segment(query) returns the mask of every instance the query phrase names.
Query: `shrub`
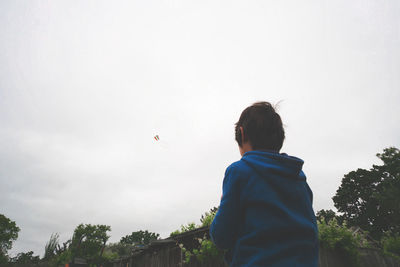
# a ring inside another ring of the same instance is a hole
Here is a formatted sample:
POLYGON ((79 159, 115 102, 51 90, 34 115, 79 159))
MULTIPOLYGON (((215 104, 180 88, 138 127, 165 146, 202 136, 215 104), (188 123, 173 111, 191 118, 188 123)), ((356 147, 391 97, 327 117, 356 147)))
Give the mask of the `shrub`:
POLYGON ((118 242, 119 243, 112 243, 107 245, 104 250, 103 256, 107 255, 111 255, 115 254, 119 256, 120 257, 127 256, 131 255, 132 250, 135 248, 135 245, 118 242))
MULTIPOLYGON (((202 263, 207 262, 211 260, 216 260, 222 263, 223 261, 224 252, 218 249, 212 241, 205 234, 202 238, 197 238, 199 245, 195 248, 191 250, 185 248, 183 244, 179 244, 179 246, 182 250, 185 256, 185 263, 189 263, 194 256, 197 260, 202 263)), ((172 236, 189 231, 197 229, 195 228, 210 226, 217 212, 218 208, 214 207, 209 212, 205 212, 201 217, 200 221, 202 225, 196 226, 195 223, 190 223, 186 226, 181 226, 181 231, 177 230, 170 234, 172 236)))
POLYGON ((223 260, 224 252, 218 249, 212 241, 208 239, 206 235, 205 234, 203 238, 199 238, 197 239, 199 243, 199 247, 194 249, 191 251, 187 249, 181 243, 179 246, 182 250, 185 256, 185 263, 189 263, 191 261, 192 257, 195 257, 199 262, 204 263, 212 260, 221 262, 222 264, 223 260))
POLYGON ((359 255, 358 248, 360 243, 362 243, 362 239, 360 234, 353 235, 352 231, 347 227, 346 222, 344 222, 342 226, 338 224, 337 220, 334 218, 328 222, 323 221, 318 223, 319 235, 319 241, 321 246, 325 248, 331 249, 343 254, 347 259, 349 263, 353 266, 359 266, 359 255))
POLYGON ((181 225, 181 229, 175 231, 170 234, 170 237, 189 231, 194 230, 198 228, 203 227, 210 226, 218 210, 218 207, 212 207, 209 212, 205 212, 201 217, 200 219, 201 225, 197 225, 193 222, 189 223, 186 225, 181 225))
POLYGON ((116 252, 111 251, 109 250, 105 250, 102 256, 102 259, 103 257, 104 261, 109 262, 116 259, 120 258, 120 255, 116 252))
POLYGON ((205 212, 204 216, 203 214, 200 220, 202 224, 203 227, 208 226, 210 226, 212 223, 219 208, 215 207, 211 209, 210 210, 209 212, 205 212))
POLYGON ((9 261, 9 260, 8 256, 2 253, 0 249, 0 266, 6 266, 6 265, 9 261))
POLYGON ((170 237, 172 237, 179 234, 193 230, 194 230, 200 227, 201 226, 195 226, 197 225, 193 222, 192 222, 185 225, 181 225, 181 229, 175 231, 170 234, 170 237))
POLYGON ((386 232, 383 237, 381 242, 383 247, 383 250, 384 254, 388 255, 397 259, 400 260, 400 236, 398 233, 394 234, 389 233, 391 232, 386 232))
POLYGON ((57 266, 64 265, 67 263, 71 262, 72 258, 72 255, 71 250, 65 250, 50 260, 50 265, 53 266, 57 266))

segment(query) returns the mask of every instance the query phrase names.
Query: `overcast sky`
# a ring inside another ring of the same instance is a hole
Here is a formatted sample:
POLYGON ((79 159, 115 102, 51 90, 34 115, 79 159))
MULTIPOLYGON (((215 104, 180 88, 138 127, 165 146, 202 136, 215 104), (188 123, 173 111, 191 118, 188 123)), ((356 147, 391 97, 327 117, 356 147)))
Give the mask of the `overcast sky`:
POLYGON ((188 222, 199 222, 202 213, 218 205, 222 191, 222 179, 227 165, 241 158, 234 139, 234 125, 244 108, 256 101, 280 102, 279 110, 285 125, 287 138, 282 151, 303 159, 308 181, 314 193, 314 211, 333 208, 332 197, 340 184, 343 175, 358 168, 370 168, 372 164, 380 164, 375 154, 390 146, 400 147, 400 18, 400 2, 396 0, 286 1, 7 1, 0 2, 0 213, 15 221, 21 230, 10 254, 31 251, 43 256, 45 245, 52 233, 59 232, 61 241, 69 239, 78 223, 109 224, 112 229, 110 241, 115 242, 132 231, 147 230, 159 233, 164 237, 188 222), (157 133, 160 138, 159 143, 152 138, 157 133))

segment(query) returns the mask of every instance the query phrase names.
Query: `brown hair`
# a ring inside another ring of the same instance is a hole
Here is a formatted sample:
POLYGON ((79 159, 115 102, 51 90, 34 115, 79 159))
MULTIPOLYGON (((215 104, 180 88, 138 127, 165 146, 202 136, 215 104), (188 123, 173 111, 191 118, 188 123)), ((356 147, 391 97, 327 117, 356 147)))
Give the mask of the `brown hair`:
POLYGON ((244 142, 249 141, 254 150, 271 150, 279 152, 283 144, 285 137, 282 121, 278 113, 276 113, 275 108, 268 102, 257 102, 246 108, 242 113, 238 121, 235 125, 235 138, 240 147, 242 144, 242 139, 240 127, 243 127, 244 137, 244 142))

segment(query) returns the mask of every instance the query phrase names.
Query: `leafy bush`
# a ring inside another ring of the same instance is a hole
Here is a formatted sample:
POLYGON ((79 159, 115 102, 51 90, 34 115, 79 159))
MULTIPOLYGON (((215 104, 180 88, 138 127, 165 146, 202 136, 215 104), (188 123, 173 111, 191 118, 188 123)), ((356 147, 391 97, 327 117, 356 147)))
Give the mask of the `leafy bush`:
POLYGON ((69 249, 62 252, 50 260, 50 266, 57 266, 64 265, 72 261, 72 253, 69 249))
POLYGON ((335 217, 328 222, 322 219, 322 222, 318 221, 319 237, 319 242, 322 247, 331 249, 343 254, 347 259, 349 263, 353 266, 359 266, 359 256, 358 247, 362 244, 366 244, 365 238, 362 237, 361 234, 353 234, 351 230, 347 227, 346 222, 343 222, 343 225, 339 225, 335 217))
MULTIPOLYGON (((224 252, 218 249, 212 241, 208 238, 206 234, 201 238, 197 238, 199 245, 195 248, 191 250, 185 248, 183 244, 178 244, 185 256, 184 263, 189 263, 194 256, 199 262, 203 263, 211 260, 215 260, 223 262, 224 252)), ((214 207, 209 212, 205 212, 201 217, 200 221, 201 225, 196 226, 196 223, 190 223, 185 226, 183 224, 180 231, 177 230, 170 234, 172 236, 189 231, 197 229, 197 228, 210 226, 217 212, 218 208, 214 207)))
POLYGON ((208 226, 210 226, 212 223, 219 208, 215 207, 211 209, 210 210, 209 212, 205 212, 204 216, 203 214, 200 220, 202 224, 203 227, 208 226))
POLYGON ((198 228, 194 222, 190 223, 189 222, 186 226, 184 225, 181 226, 181 231, 182 233, 185 232, 194 230, 198 228))
POLYGON ((105 250, 102 256, 103 259, 107 262, 109 262, 116 259, 120 258, 120 256, 117 252, 113 252, 109 250, 105 250))
POLYGON ((199 261, 202 263, 213 260, 214 261, 216 260, 220 262, 224 262, 223 261, 224 252, 218 249, 212 241, 208 239, 206 235, 205 234, 203 238, 199 238, 197 239, 199 243, 199 247, 194 249, 191 251, 187 249, 181 243, 179 246, 182 250, 185 256, 185 263, 189 263, 192 258, 193 257, 194 257, 199 261))
POLYGON ((4 255, 0 250, 0 266, 6 266, 6 264, 7 264, 9 260, 7 255, 4 255))
POLYGON ((9 260, 8 256, 4 254, 0 251, 0 266, 6 266, 6 265, 9 261, 9 260))
POLYGON ((324 222, 327 223, 333 219, 334 218, 336 219, 339 225, 342 225, 344 220, 343 217, 343 216, 338 215, 332 210, 331 209, 327 210, 321 209, 323 210, 319 210, 316 214, 316 220, 322 223, 324 222))
POLYGON ((200 227, 201 226, 195 226, 197 225, 193 222, 192 222, 185 225, 181 225, 181 226, 180 230, 177 230, 171 233, 170 236, 171 237, 172 237, 179 234, 190 231, 194 230, 200 227))
POLYGON ((124 256, 128 256, 131 255, 132 250, 135 248, 135 245, 118 242, 119 243, 113 243, 109 244, 105 247, 104 254, 102 255, 108 254, 108 255, 112 254, 116 254, 120 257, 124 256))
POLYGON ((179 230, 176 230, 170 233, 170 237, 171 237, 175 236, 181 233, 179 230))
POLYGON ((23 265, 34 265, 38 264, 40 259, 39 256, 33 256, 34 251, 28 251, 30 252, 22 253, 18 253, 17 256, 11 259, 11 262, 23 265))
POLYGON ((384 254, 391 256, 399 260, 400 260, 400 236, 398 233, 394 234, 392 234, 389 232, 388 232, 384 234, 384 235, 381 242, 383 247, 384 254))

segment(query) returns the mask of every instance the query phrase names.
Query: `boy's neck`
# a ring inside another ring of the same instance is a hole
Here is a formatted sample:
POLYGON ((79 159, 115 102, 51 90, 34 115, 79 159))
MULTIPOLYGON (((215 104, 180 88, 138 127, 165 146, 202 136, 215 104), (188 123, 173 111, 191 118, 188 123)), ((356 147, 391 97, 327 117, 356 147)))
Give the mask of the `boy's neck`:
POLYGON ((247 142, 242 143, 242 146, 239 146, 239 150, 242 157, 246 152, 252 151, 253 149, 250 143, 250 142, 247 141, 247 142))

